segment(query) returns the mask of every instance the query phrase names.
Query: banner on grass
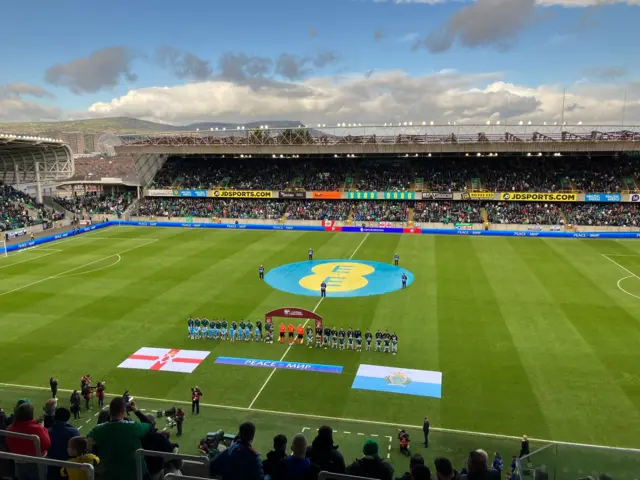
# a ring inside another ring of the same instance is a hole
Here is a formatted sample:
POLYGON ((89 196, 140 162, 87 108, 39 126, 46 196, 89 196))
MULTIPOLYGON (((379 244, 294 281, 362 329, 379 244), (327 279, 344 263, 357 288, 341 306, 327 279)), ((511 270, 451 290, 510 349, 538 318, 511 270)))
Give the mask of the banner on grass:
POLYGON ((352 385, 352 389, 368 390, 411 395, 441 398, 442 394, 442 373, 440 372, 379 366, 361 364, 352 385))
POLYGON ((574 193, 523 193, 517 192, 513 193, 509 193, 500 193, 500 199, 504 201, 522 201, 543 202, 547 201, 554 202, 577 202, 578 195, 574 193))
POLYGON ((217 364, 222 364, 243 366, 280 369, 302 371, 309 371, 327 373, 341 374, 343 370, 342 366, 294 362, 271 360, 250 359, 246 358, 226 357, 218 357, 215 362, 217 364))
POLYGON ((211 353, 207 351, 200 351, 160 348, 143 347, 130 356, 118 366, 118 368, 176 372, 185 373, 192 373, 197 367, 211 353))

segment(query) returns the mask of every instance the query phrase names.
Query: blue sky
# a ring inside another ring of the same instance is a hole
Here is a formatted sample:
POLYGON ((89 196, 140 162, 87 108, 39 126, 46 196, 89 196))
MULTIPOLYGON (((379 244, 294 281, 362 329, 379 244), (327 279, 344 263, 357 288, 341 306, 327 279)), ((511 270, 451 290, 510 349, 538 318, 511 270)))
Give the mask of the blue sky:
POLYGON ((630 116, 640 114, 639 79, 640 0, 536 0, 553 6, 534 5, 535 0, 419 1, 330 0, 217 2, 197 0, 186 3, 112 0, 106 7, 93 2, 36 0, 29 2, 4 0, 0 44, 0 121, 126 114, 173 123, 208 118, 240 120, 266 116, 310 120, 316 107, 318 117, 334 119, 349 113, 369 122, 402 116, 403 104, 409 114, 416 108, 410 97, 424 84, 426 93, 446 97, 446 102, 425 101, 422 110, 432 115, 471 120, 504 116, 499 98, 489 98, 486 109, 480 107, 477 93, 527 101, 517 113, 536 118, 551 114, 543 102, 557 102, 557 92, 567 88, 587 120, 612 122, 615 117, 590 112, 600 102, 621 102, 626 90, 630 116), (220 57, 230 53, 235 66, 239 55, 273 62, 269 69, 240 78, 220 69, 220 57), (435 48, 429 38, 444 28, 448 30, 449 48, 435 48), (184 73, 183 55, 191 54, 205 74, 184 73), (203 96, 211 105, 190 109, 187 105, 193 95, 203 96), (448 86, 431 76, 444 70, 454 76, 448 86), (276 64, 283 53, 291 60, 278 75, 276 64), (174 57, 159 60, 159 47, 170 47, 174 57), (388 81, 393 71, 403 72, 403 82, 388 81), (230 102, 232 97, 254 103, 254 107, 230 102), (149 87, 170 87, 161 96, 149 87), (305 91, 293 97, 277 91, 305 91), (100 59, 91 55, 113 47, 100 59), (278 82, 263 92, 265 81, 278 82), (357 89, 367 92, 366 99, 358 98, 357 89), (474 109, 464 109, 467 95, 474 109), (10 87, 15 84, 29 85, 32 89, 10 87))

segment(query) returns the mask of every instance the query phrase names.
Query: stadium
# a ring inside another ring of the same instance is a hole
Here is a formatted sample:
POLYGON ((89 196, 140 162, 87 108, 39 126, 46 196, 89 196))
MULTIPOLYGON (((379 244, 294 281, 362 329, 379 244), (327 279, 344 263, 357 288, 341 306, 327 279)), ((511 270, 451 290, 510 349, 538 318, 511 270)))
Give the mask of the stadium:
MULTIPOLYGON (((52 396, 48 380, 55 375, 60 407, 86 376, 105 383, 108 400, 129 391, 140 408, 156 414, 177 407, 186 411, 180 450, 189 475, 208 477, 198 444, 210 432, 235 433, 242 422, 253 421, 259 433, 255 449, 267 453, 276 434, 313 436, 327 424, 347 463, 359 455, 365 438, 376 439, 382 457, 401 472, 406 462, 397 445, 400 428, 411 434, 411 452, 421 452, 424 417, 430 421, 428 458, 447 457, 459 471, 471 449, 502 453, 507 472, 512 461, 520 478, 545 473, 558 480, 604 474, 614 478, 635 478, 640 466, 638 445, 640 254, 640 127, 363 125, 305 126, 292 130, 264 127, 259 129, 148 135, 124 134, 103 139, 105 154, 100 158, 74 158, 65 144, 51 139, 0 134, 3 242, 0 263, 0 309, 3 318, 0 359, 0 403, 8 413, 19 398, 42 406, 52 396), (214 322, 252 324, 247 337, 212 336, 214 322), (338 346, 324 340, 325 330, 358 330, 363 335, 338 346), (278 329, 303 329, 302 341, 278 341, 278 329), (196 335, 187 329, 187 318, 212 321, 196 335), (192 387, 203 391, 199 414, 191 414, 192 387), (386 332, 398 337, 391 355, 386 332), (368 346, 367 332, 382 335, 368 346), (274 342, 264 341, 271 325, 274 342), (530 452, 521 452, 523 434, 530 452)), ((101 410, 91 389, 78 419, 70 421, 84 435, 94 428, 101 410)), ((157 428, 175 432, 174 426, 158 418, 157 428)))

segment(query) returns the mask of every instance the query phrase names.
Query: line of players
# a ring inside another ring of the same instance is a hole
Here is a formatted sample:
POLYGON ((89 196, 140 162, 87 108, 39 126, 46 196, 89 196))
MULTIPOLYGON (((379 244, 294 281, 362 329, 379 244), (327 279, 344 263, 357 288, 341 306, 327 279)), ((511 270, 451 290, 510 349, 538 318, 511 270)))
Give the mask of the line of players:
MULTIPOLYGON (((339 329, 326 327, 322 328, 319 327, 315 329, 315 346, 318 348, 337 348, 341 350, 349 350, 362 351, 363 337, 361 330, 358 329, 354 330, 350 327, 346 331, 342 328, 339 329)), ((383 332, 379 329, 375 334, 375 351, 380 352, 391 353, 396 356, 397 350, 398 338, 395 332, 390 333, 386 330, 383 332)), ((365 351, 371 351, 374 335, 368 329, 364 335, 365 351)), ((306 327, 306 345, 311 348, 314 343, 314 330, 310 327, 306 327)), ((279 343, 285 343, 285 326, 281 323, 279 343)), ((302 331, 302 327, 299 325, 297 343, 303 345, 302 331)), ((289 333, 289 344, 293 345, 293 329, 290 324, 289 333)))
POLYGON ((187 321, 188 327, 188 337, 193 340, 198 339, 228 340, 232 342, 237 341, 261 341, 263 333, 263 324, 259 319, 255 325, 250 321, 241 320, 240 322, 233 321, 229 322, 226 319, 209 321, 205 318, 201 319, 197 318, 194 319, 190 317, 187 321))

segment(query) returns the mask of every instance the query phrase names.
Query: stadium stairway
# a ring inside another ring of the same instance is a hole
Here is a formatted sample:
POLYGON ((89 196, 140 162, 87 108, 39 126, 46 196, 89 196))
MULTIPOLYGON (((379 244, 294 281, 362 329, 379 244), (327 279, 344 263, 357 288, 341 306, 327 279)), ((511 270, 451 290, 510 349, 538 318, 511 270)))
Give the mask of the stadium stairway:
POLYGON ((64 212, 66 217, 72 217, 74 213, 66 209, 61 205, 55 201, 53 197, 48 196, 43 198, 43 204, 49 209, 59 212, 61 211, 64 212))
POLYGON ((278 221, 279 224, 283 224, 286 223, 287 219, 288 218, 286 212, 278 221))
POLYGON ((487 211, 485 207, 481 207, 480 211, 482 219, 484 224, 488 224, 489 222, 488 215, 487 211))
POLYGON ((345 220, 345 225, 347 225, 348 226, 353 224, 353 221, 355 213, 355 207, 352 207, 350 211, 346 221, 345 220))
POLYGON ((407 225, 410 229, 411 228, 414 226, 414 208, 410 208, 407 208, 407 225))

